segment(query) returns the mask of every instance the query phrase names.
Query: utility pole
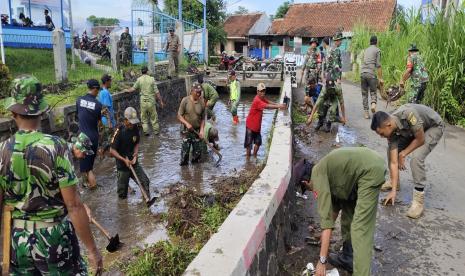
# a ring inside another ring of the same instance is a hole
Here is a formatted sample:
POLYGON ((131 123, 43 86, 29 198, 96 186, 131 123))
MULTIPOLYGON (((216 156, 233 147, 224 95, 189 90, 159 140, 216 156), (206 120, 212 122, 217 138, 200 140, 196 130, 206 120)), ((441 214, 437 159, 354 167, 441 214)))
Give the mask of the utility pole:
POLYGON ((75 66, 74 47, 74 33, 73 24, 72 13, 71 0, 68 0, 69 11, 70 27, 70 32, 71 50, 71 62, 72 60, 71 69, 74 70, 75 70, 75 66))

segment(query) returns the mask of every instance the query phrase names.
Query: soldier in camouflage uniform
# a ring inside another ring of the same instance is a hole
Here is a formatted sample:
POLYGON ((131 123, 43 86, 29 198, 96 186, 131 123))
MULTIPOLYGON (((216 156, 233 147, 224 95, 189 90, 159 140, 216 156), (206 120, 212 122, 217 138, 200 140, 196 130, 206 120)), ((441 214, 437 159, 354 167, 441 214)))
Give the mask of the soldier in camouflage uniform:
POLYGON ((333 39, 334 43, 334 47, 330 49, 325 58, 325 76, 329 76, 333 80, 336 82, 336 89, 342 93, 341 81, 342 75, 342 66, 341 51, 339 47, 341 45, 343 37, 341 33, 337 33, 333 39))
POLYGON ((215 115, 213 111, 215 105, 219 97, 218 93, 214 87, 208 83, 204 83, 203 76, 199 76, 198 81, 201 85, 203 90, 203 98, 204 100, 206 105, 207 119, 211 119, 210 118, 214 121, 215 121, 215 115))
POLYGON ((318 43, 317 39, 316 38, 312 38, 310 42, 311 44, 310 48, 307 51, 304 61, 304 71, 302 72, 303 76, 307 71, 306 79, 306 83, 310 78, 314 78, 318 81, 319 77, 321 68, 321 55, 317 47, 318 43))
POLYGON ((410 77, 413 92, 409 95, 408 102, 411 103, 415 103, 419 104, 422 100, 428 83, 429 77, 423 61, 419 54, 419 50, 416 46, 416 44, 412 44, 409 50, 408 49, 409 55, 407 61, 407 68, 403 75, 400 85, 403 89, 405 83, 410 77))
POLYGON ((331 79, 331 76, 326 76, 326 85, 320 94, 310 115, 307 121, 307 125, 312 123, 315 112, 318 111, 318 116, 319 120, 317 125, 314 129, 318 130, 326 123, 325 127, 325 131, 328 132, 330 131, 332 122, 340 122, 344 124, 346 122, 345 115, 345 111, 343 95, 341 90, 337 88, 335 80, 331 79), (342 116, 338 117, 338 108, 340 104, 340 107, 342 116), (327 120, 326 118, 329 110, 329 117, 327 120))
POLYGON ((87 275, 87 268, 80 254, 80 249, 77 234, 89 251, 89 261, 99 274, 103 270, 102 257, 97 249, 92 236, 87 215, 76 188, 78 181, 71 162, 71 155, 67 143, 59 137, 44 134, 38 131, 41 121, 41 115, 49 109, 41 93, 41 85, 35 77, 29 76, 21 76, 13 81, 12 98, 8 98, 8 108, 12 113, 18 129, 15 135, 0 144, 0 203, 13 208, 12 217, 10 275, 68 275, 87 275))
POLYGON ((191 89, 191 94, 183 98, 180 104, 177 116, 178 120, 183 124, 184 128, 182 132, 183 140, 181 152, 181 160, 180 165, 183 166, 188 164, 190 151, 192 147, 192 163, 200 162, 202 151, 202 141, 204 137, 205 117, 205 104, 201 98, 202 92, 202 87, 199 83, 195 82, 191 89))
POLYGON ((72 137, 71 139, 71 143, 68 143, 69 149, 73 156, 78 159, 82 159, 87 155, 91 155, 95 154, 92 148, 92 143, 90 139, 85 133, 81 132, 77 137, 72 137))
POLYGON ((130 34, 129 33, 129 29, 130 28, 126 27, 124 32, 121 34, 120 38, 122 54, 122 64, 127 65, 132 62, 132 38, 130 34))

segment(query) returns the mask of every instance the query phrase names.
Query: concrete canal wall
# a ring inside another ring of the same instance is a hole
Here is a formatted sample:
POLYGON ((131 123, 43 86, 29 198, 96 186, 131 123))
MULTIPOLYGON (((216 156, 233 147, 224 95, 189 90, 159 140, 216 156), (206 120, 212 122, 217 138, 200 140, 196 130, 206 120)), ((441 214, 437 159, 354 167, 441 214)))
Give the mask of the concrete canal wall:
MULTIPOLYGON (((284 256, 287 239, 291 235, 290 224, 292 202, 295 195, 294 187, 290 186, 292 166, 292 145, 291 114, 289 110, 284 112, 279 111, 276 118, 267 163, 259 177, 252 185, 218 230, 201 250, 197 256, 185 271, 184 275, 198 276, 235 275, 278 275, 278 261, 280 256, 284 256)), ((291 78, 286 76, 280 100, 286 95, 291 98, 291 78)))
MULTIPOLYGON (((70 136, 70 126, 74 123, 76 123, 76 111, 75 104, 71 105, 68 105, 57 108, 48 114, 43 116, 41 130, 46 133, 59 135, 66 139, 70 136)), ((188 80, 182 78, 160 82, 156 83, 165 103, 165 109, 158 109, 158 115, 161 120, 170 114, 176 114, 180 101, 186 94, 186 83, 190 83, 190 76, 188 80)), ((120 92, 113 94, 113 100, 115 112, 115 116, 119 122, 122 122, 123 114, 126 107, 132 106, 139 110, 140 102, 139 92, 130 93, 120 92)), ((6 139, 16 132, 16 126, 14 120, 7 118, 0 118, 0 142, 6 139)))

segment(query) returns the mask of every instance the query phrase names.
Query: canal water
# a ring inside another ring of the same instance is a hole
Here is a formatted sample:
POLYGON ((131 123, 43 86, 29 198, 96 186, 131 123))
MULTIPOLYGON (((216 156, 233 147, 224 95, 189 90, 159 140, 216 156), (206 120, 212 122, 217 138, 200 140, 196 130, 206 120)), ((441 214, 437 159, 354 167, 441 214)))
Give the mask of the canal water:
MULTIPOLYGON (((215 107, 216 120, 213 124, 219 131, 221 151, 223 158, 219 166, 215 166, 217 156, 213 153, 209 152, 206 160, 202 163, 186 166, 179 166, 181 146, 180 123, 176 120, 175 115, 161 122, 161 131, 158 137, 141 137, 139 161, 151 181, 150 190, 153 196, 157 190, 160 198, 149 210, 145 205, 137 185, 131 180, 130 185, 136 193, 129 194, 127 200, 119 200, 117 194, 117 178, 114 158, 107 158, 101 161, 96 160, 96 164, 94 170, 97 176, 98 188, 94 191, 89 191, 85 189, 81 190, 82 199, 91 209, 95 218, 113 234, 118 233, 121 241, 126 244, 120 252, 109 254, 105 253, 105 265, 109 264, 123 254, 128 253, 132 247, 155 243, 160 240, 168 239, 166 231, 161 223, 158 215, 166 211, 164 195, 171 185, 186 185, 193 187, 202 192, 208 192, 212 190, 211 185, 218 177, 234 176, 243 170, 253 169, 265 158, 269 135, 274 117, 274 110, 265 110, 262 123, 262 130, 263 144, 256 158, 246 159, 243 145, 245 133, 245 121, 252 101, 255 94, 253 90, 243 94, 238 110, 240 124, 235 127, 232 123, 232 118, 227 108, 227 94, 221 94, 220 99, 215 107)), ((94 235, 99 247, 103 252, 108 242, 105 238, 96 228, 92 226, 94 235)), ((274 94, 266 95, 271 100, 275 102, 278 98, 278 91, 274 94)))

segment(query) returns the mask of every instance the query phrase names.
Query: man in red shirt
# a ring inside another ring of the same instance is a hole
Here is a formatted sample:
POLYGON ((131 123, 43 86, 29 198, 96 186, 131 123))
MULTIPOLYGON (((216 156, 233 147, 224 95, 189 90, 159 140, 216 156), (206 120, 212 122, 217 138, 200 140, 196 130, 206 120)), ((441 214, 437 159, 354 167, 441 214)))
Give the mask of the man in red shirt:
POLYGON ((262 142, 261 133, 260 135, 262 119, 264 109, 287 109, 285 104, 270 103, 265 97, 266 88, 264 83, 259 83, 257 87, 257 95, 254 99, 250 108, 250 110, 246 120, 246 132, 244 144, 244 148, 246 148, 246 156, 250 157, 251 154, 252 144, 255 144, 253 154, 255 158, 262 142))

